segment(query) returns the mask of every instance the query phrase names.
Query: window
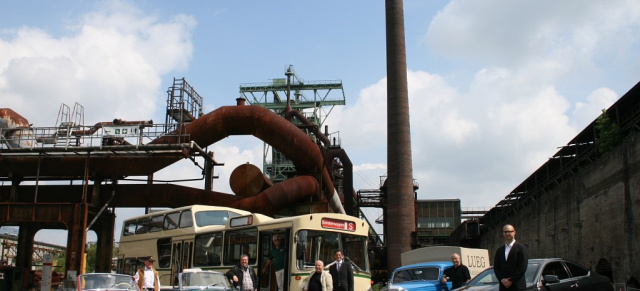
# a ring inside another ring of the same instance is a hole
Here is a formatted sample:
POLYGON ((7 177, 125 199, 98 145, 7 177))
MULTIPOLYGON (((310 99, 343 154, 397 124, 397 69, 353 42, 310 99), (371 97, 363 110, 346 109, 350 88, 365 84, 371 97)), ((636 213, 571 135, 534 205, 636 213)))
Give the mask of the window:
POLYGON ((220 211, 200 211, 195 213, 196 224, 198 227, 202 227, 210 225, 220 225, 225 226, 229 218, 229 214, 234 212, 220 211))
POLYGON ((421 281, 433 281, 439 279, 440 272, 440 268, 436 267, 419 267, 417 268, 407 269, 399 271, 395 274, 393 279, 393 283, 400 283, 408 281, 412 281, 416 280, 421 281))
POLYGON ((540 263, 535 263, 529 262, 525 273, 525 278, 527 286, 533 284, 536 276, 540 267, 540 263))
POLYGON ((158 239, 157 244, 158 255, 157 253, 158 260, 158 264, 160 268, 169 268, 171 263, 171 240, 170 238, 166 238, 164 239, 158 239))
POLYGON ((566 270, 565 269, 562 263, 558 261, 554 261, 556 262, 551 262, 546 265, 543 270, 542 275, 553 275, 557 276, 560 280, 566 279, 570 277, 566 270))
POLYGON ((161 231, 163 227, 163 225, 164 215, 158 215, 152 217, 149 224, 149 232, 154 232, 161 231))
POLYGON ((136 272, 138 268, 138 260, 135 258, 125 258, 123 264, 123 268, 121 272, 123 274, 134 275, 136 272))
POLYGON ((479 285, 488 285, 497 284, 499 283, 495 274, 493 271, 485 271, 487 272, 483 272, 474 279, 475 283, 479 285))
POLYGON ((150 219, 148 218, 143 218, 138 220, 136 229, 135 234, 143 234, 148 232, 149 230, 149 223, 150 219))
POLYGON ((450 218, 438 217, 419 217, 418 220, 418 228, 453 228, 454 223, 452 219, 450 218))
POLYGON ((408 270, 401 270, 396 273, 393 278, 393 283, 400 283, 404 282, 412 280, 411 279, 411 275, 408 270))
POLYGON ((298 269, 313 268, 316 260, 321 260, 327 264, 334 261, 334 251, 340 249, 345 257, 356 265, 355 269, 359 268, 362 270, 367 271, 365 242, 367 237, 324 231, 320 231, 302 230, 297 233, 296 254, 298 269))
POLYGON ((565 260, 565 263, 567 266, 570 272, 572 277, 574 277, 587 276, 589 273, 589 271, 580 266, 575 264, 571 262, 566 262, 565 260))
POLYGON ((172 212, 174 213, 169 213, 165 215, 163 226, 164 231, 165 230, 170 230, 178 228, 178 225, 180 213, 178 212, 172 212))
POLYGON ((221 262, 222 246, 222 233, 210 233, 196 236, 195 240, 194 261, 193 263, 194 267, 213 266, 219 266, 221 262))
POLYGON ((190 227, 193 226, 193 222, 192 213, 190 210, 186 210, 181 213, 180 222, 180 228, 190 227))
POLYGON ((136 221, 126 221, 123 228, 123 236, 127 236, 134 235, 137 225, 136 221))
POLYGON ((234 265, 239 263, 241 254, 247 254, 249 257, 249 264, 254 264, 256 261, 258 233, 256 228, 252 228, 250 229, 245 229, 226 233, 225 240, 224 265, 234 265))

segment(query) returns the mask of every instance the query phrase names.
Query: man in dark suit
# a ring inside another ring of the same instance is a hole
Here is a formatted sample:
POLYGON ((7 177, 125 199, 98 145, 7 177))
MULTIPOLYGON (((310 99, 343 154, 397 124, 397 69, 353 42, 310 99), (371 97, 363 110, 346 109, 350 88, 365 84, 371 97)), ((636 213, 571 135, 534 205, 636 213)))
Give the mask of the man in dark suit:
POLYGON ((329 273, 331 274, 333 282, 333 291, 354 291, 354 276, 352 267, 350 263, 344 261, 342 252, 339 250, 334 251, 334 257, 336 261, 329 267, 329 273))
POLYGON ((524 275, 527 269, 528 259, 525 246, 515 241, 516 230, 512 225, 508 224, 503 227, 503 232, 504 244, 496 250, 494 261, 494 271, 496 276, 500 283, 499 286, 499 291, 513 291, 524 290, 526 287, 526 283, 524 275))

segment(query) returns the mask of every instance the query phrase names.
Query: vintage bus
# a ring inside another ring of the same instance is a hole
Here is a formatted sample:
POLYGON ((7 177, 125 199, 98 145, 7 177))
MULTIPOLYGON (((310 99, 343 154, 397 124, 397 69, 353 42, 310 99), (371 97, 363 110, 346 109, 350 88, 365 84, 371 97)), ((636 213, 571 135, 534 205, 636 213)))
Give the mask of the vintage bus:
POLYGON ((365 291, 371 287, 371 276, 367 253, 367 240, 369 225, 364 221, 353 216, 331 213, 317 213, 290 217, 274 218, 231 208, 199 205, 193 205, 154 213, 125 220, 119 247, 118 273, 134 274, 135 270, 142 267, 142 258, 149 256, 157 257, 154 267, 158 270, 162 286, 174 285, 178 273, 185 268, 196 268, 225 272, 234 265, 238 264, 240 255, 248 254, 250 263, 258 275, 260 291, 278 291, 277 287, 274 264, 265 264, 272 252, 274 235, 279 237, 281 246, 285 248, 284 273, 284 290, 296 291, 301 289, 302 281, 312 272, 316 260, 322 260, 327 266, 334 261, 333 256, 334 251, 339 249, 353 266, 355 291, 365 291))

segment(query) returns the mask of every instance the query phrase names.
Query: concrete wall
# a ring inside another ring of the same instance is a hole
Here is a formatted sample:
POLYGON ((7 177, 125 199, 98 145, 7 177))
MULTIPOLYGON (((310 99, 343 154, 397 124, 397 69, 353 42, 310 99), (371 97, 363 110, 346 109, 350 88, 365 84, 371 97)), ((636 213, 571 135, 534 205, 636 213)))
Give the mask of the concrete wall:
POLYGON ((499 225, 488 227, 481 237, 481 247, 490 249, 492 265, 496 250, 502 243, 502 224, 513 224, 517 232, 516 239, 527 246, 530 258, 559 257, 571 260, 584 265, 592 270, 606 273, 607 267, 610 263, 610 275, 616 283, 626 283, 632 278, 640 279, 640 134, 636 133, 622 144, 581 170, 575 175, 545 193, 536 193, 534 204, 511 215, 499 225))

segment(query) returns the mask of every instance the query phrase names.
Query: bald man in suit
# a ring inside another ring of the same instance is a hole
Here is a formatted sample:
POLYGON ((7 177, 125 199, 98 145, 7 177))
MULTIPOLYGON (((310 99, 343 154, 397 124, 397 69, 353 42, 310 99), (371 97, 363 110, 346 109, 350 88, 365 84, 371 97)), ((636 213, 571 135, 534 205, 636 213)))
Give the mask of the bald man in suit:
POLYGON ((526 287, 525 273, 528 265, 528 259, 525 246, 515 241, 516 230, 512 225, 508 224, 503 227, 503 232, 504 244, 497 249, 494 260, 494 271, 496 276, 500 283, 499 288, 500 291, 515 291, 524 290, 526 287))

